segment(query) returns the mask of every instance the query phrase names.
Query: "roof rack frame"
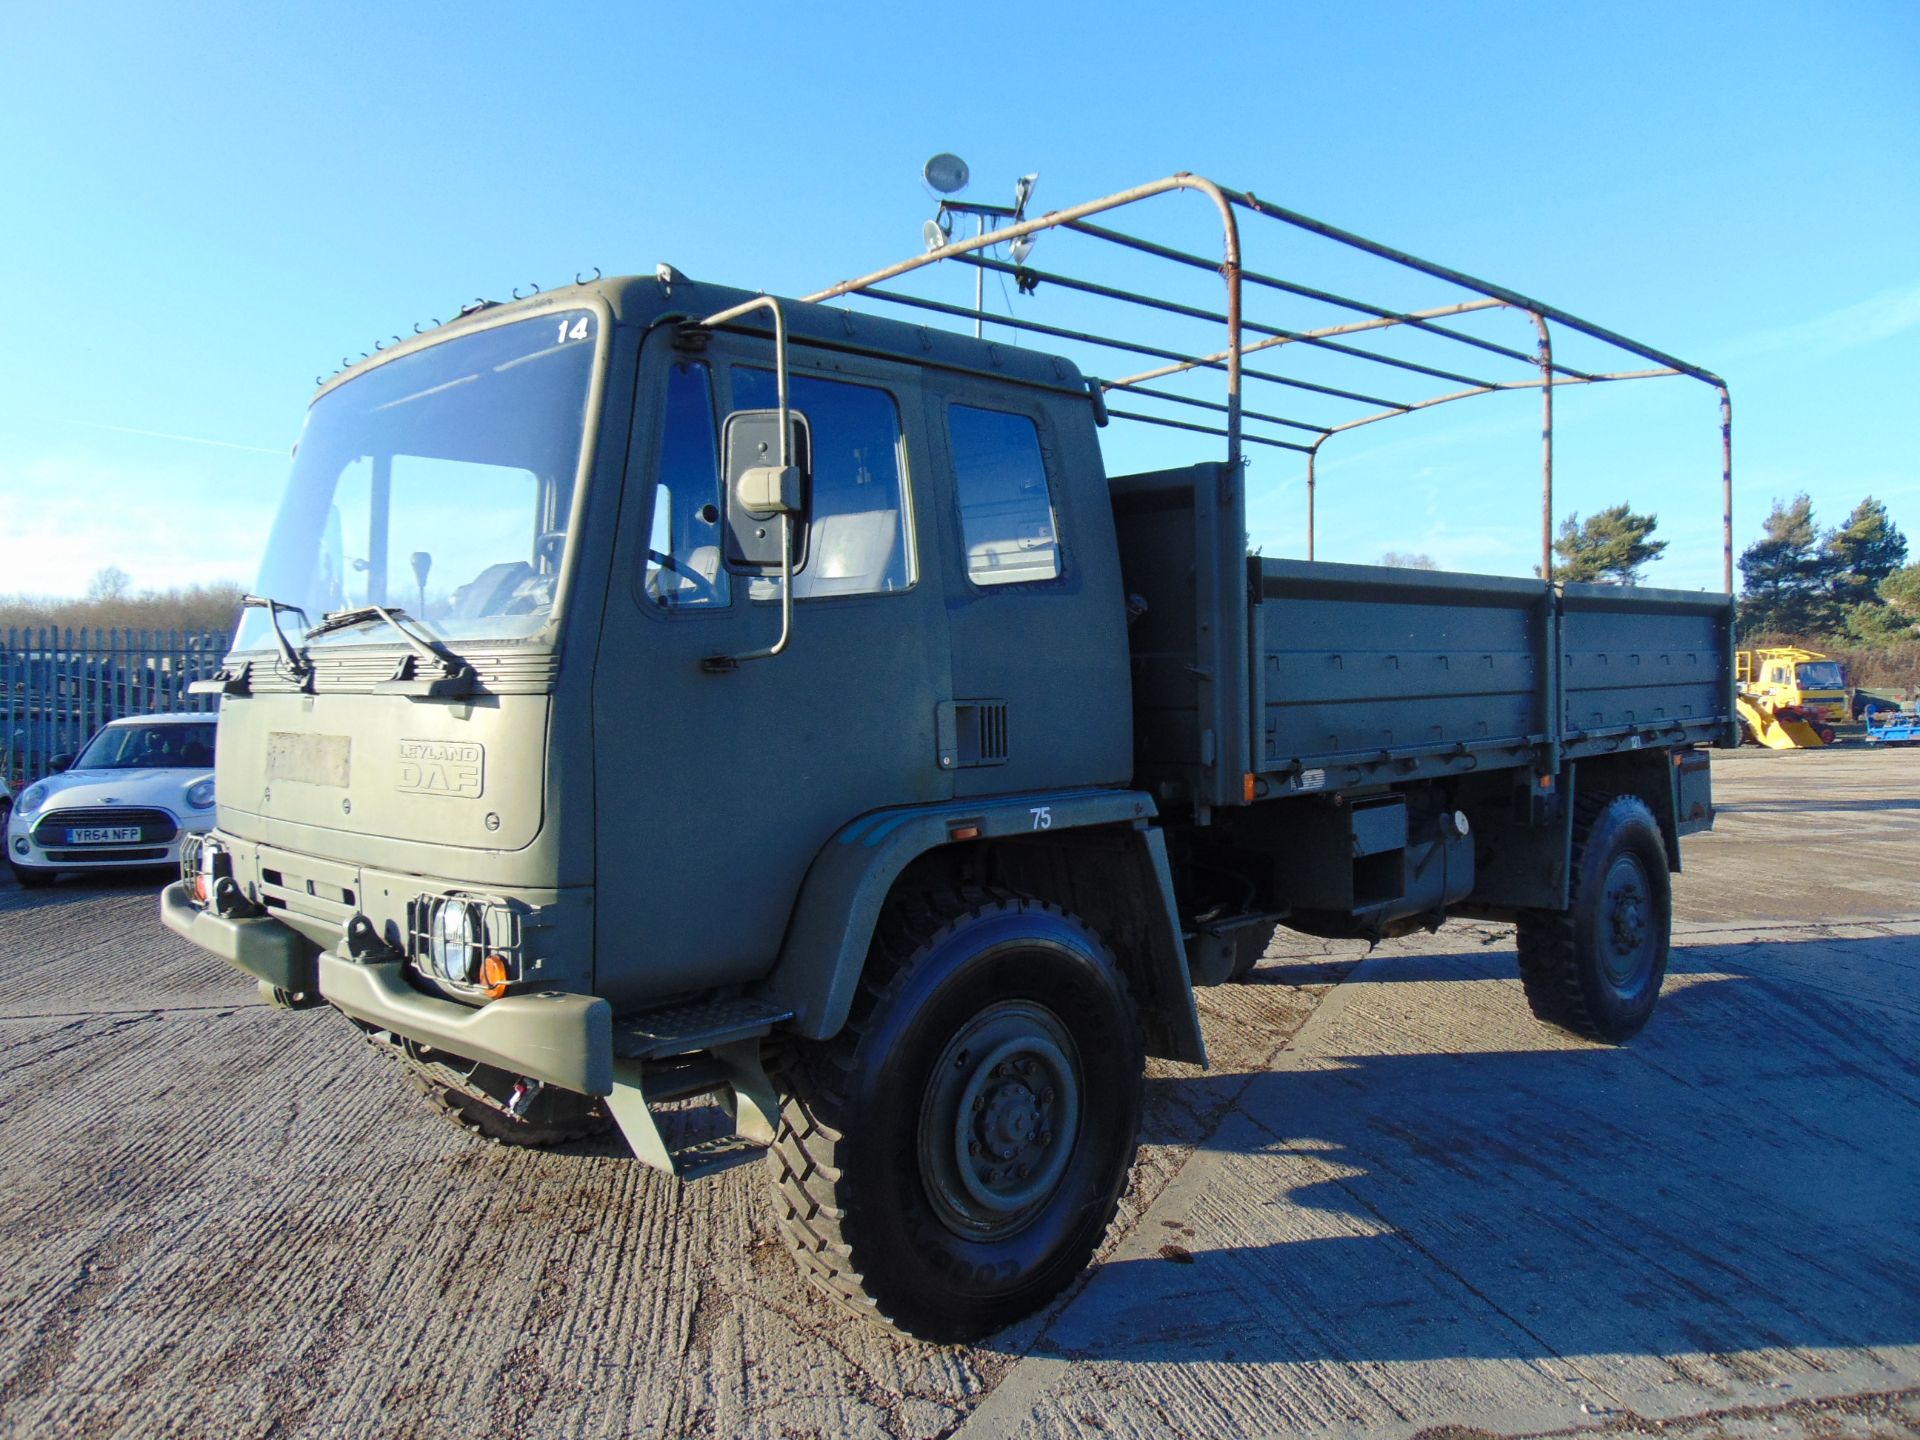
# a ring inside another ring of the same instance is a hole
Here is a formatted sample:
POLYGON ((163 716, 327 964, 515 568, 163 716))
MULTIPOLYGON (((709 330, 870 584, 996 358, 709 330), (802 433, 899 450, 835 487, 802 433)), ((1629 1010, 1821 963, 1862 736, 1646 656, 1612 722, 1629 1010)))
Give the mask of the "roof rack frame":
MULTIPOLYGON (((1721 445, 1723 588, 1733 590, 1731 402, 1726 381, 1709 371, 1525 295, 1418 257, 1185 171, 940 246, 881 269, 800 297, 813 305, 854 295, 957 317, 978 317, 976 310, 879 288, 886 282, 947 260, 1037 280, 1111 300, 1224 326, 1227 343, 1216 351, 1191 355, 1120 336, 1107 336, 1011 317, 996 317, 994 324, 1167 362, 1119 379, 1098 381, 1101 391, 1128 393, 1225 415, 1220 426, 1107 407, 1111 417, 1224 437, 1228 461, 1238 474, 1248 444, 1306 454, 1307 559, 1316 555, 1317 452, 1334 435, 1478 395, 1539 389, 1542 403, 1542 504, 1539 575, 1553 579, 1553 395, 1559 387, 1667 377, 1691 378, 1717 391, 1721 445), (1476 294, 1476 299, 1415 310, 1397 310, 1242 268, 1240 221, 1243 214, 1288 226, 1476 294), (996 246, 1051 229, 1065 229, 1181 265, 1216 271, 1225 286, 1225 313, 1065 275, 1010 266, 986 253, 996 246), (1464 387, 1411 401, 1392 400, 1245 365, 1246 356, 1291 344, 1324 349, 1392 371, 1452 381, 1464 387), (1176 191, 1193 191, 1213 203, 1223 228, 1220 263, 1090 222, 1091 218, 1176 191), (1384 331, 1401 326, 1535 368, 1527 379, 1488 381, 1343 344, 1338 337, 1384 331), (1368 318, 1309 330, 1289 330, 1245 318, 1242 289, 1249 284, 1335 306, 1368 318), (1251 381, 1379 407, 1368 414, 1340 422, 1311 423, 1244 408, 1244 386, 1251 381), (1495 308, 1515 311, 1532 319, 1537 342, 1531 354, 1438 323, 1450 317, 1495 308), (1600 372, 1572 368, 1553 358, 1553 325, 1580 334, 1651 365, 1600 372), (1150 387, 1148 382, 1202 370, 1225 372, 1226 394, 1222 404, 1150 387), (1310 434, 1307 444, 1248 430, 1247 421, 1310 434)), ((1233 499, 1244 521, 1245 485, 1235 485, 1233 499)))

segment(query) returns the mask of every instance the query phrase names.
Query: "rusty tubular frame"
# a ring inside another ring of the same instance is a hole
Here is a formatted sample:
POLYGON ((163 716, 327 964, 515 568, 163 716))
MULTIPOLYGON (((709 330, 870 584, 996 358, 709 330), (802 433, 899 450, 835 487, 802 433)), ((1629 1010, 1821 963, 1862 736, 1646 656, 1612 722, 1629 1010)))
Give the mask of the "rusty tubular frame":
POLYGON ((1224 251, 1220 272, 1227 288, 1227 322, 1230 338, 1227 366, 1229 464, 1241 462, 1241 371, 1240 348, 1241 316, 1241 263, 1238 224, 1233 208, 1221 186, 1186 171, 1103 197, 967 239, 953 242, 863 276, 799 298, 802 303, 820 303, 858 292, 941 261, 982 250, 1175 190, 1196 190, 1214 202, 1223 227, 1224 251))
POLYGON ((1495 299, 1650 361, 1659 366, 1722 388, 1725 382, 1715 374, 1510 289, 1419 258, 1255 197, 1251 192, 1223 191, 1231 203, 1388 261, 1495 299))
MULTIPOLYGON (((991 323, 1015 330, 1099 346, 1131 354, 1170 360, 1175 363, 1144 373, 1146 377, 1190 372, 1197 369, 1225 370, 1233 357, 1285 341, 1275 340, 1222 350, 1199 356, 1131 340, 1067 328, 1011 316, 996 316, 991 323)), ((1243 368, 1241 373, 1247 378, 1345 400, 1388 407, 1397 411, 1412 407, 1383 397, 1332 387, 1290 376, 1243 368)), ((970 320, 975 315, 971 308, 900 292, 875 288, 860 292, 867 298, 970 320)), ((1102 382, 1110 387, 1124 382, 1102 382)))
MULTIPOLYGON (((1380 318, 1395 318, 1394 310, 1330 291, 1302 285, 1258 272, 1246 271, 1244 277, 1248 284, 1380 318)), ((1212 270, 1211 264, 1201 257, 1134 236, 1083 223, 1071 223, 1066 228, 1099 239, 1194 268, 1212 270)), ((1534 357, 1522 351, 1423 320, 1417 327, 1448 340, 1531 365, 1534 357)))
POLYGON ((1730 392, 1722 381, 1717 387, 1720 401, 1723 474, 1723 583, 1726 594, 1733 594, 1734 553, 1733 546, 1732 420, 1730 392))
POLYGON ((1542 403, 1542 524, 1540 577, 1550 583, 1553 578, 1553 399, 1555 380, 1553 367, 1551 333, 1546 318, 1536 311, 1528 311, 1537 327, 1542 403))
MULTIPOLYGON (((856 295, 972 320, 977 310, 878 288, 885 282, 951 259, 984 272, 1023 273, 988 253, 995 247, 1048 229, 1063 229, 1221 277, 1227 294, 1224 313, 1052 272, 1033 272, 1044 282, 1097 297, 1225 326, 1226 345, 1206 354, 1186 354, 1136 341, 1009 317, 994 320, 1007 327, 1168 362, 1116 380, 1098 380, 1098 387, 1225 414, 1225 427, 1182 421, 1167 415, 1108 409, 1113 417, 1226 438, 1229 465, 1240 467, 1246 443, 1306 454, 1307 556, 1316 558, 1317 453, 1333 435, 1473 396, 1533 388, 1542 390, 1542 471, 1541 576, 1553 578, 1553 391, 1562 386, 1681 375, 1713 386, 1719 398, 1722 446, 1723 584, 1729 594, 1733 585, 1731 402, 1726 382, 1714 373, 1522 294, 1417 257, 1190 173, 1181 173, 950 243, 800 298, 804 304, 856 295), (1242 267, 1239 211, 1292 227, 1471 292, 1476 299, 1416 310, 1395 310, 1242 267), (1461 383, 1465 388, 1415 400, 1397 401, 1246 366, 1246 356, 1290 344, 1305 344, 1391 369, 1461 383), (1212 202, 1223 225, 1223 258, 1217 261, 1096 224, 1090 219, 1178 189, 1199 192, 1212 202), (1336 337, 1383 331, 1402 327, 1528 365, 1538 373, 1527 380, 1485 380, 1337 342, 1336 337), (1243 386, 1251 380, 1381 408, 1353 419, 1320 425, 1243 408, 1243 386), (1285 329, 1244 318, 1242 291, 1247 284, 1366 315, 1367 319, 1306 330, 1285 329), (1639 370, 1586 371, 1555 360, 1550 325, 1560 326, 1653 364, 1639 370), (1494 308, 1518 311, 1533 320, 1537 341, 1531 353, 1438 323, 1445 318, 1494 308), (1203 370, 1226 371, 1225 404, 1149 387, 1148 382, 1203 370), (1306 444, 1245 431, 1247 420, 1312 434, 1306 444)), ((1244 487, 1235 485, 1234 504, 1244 509, 1244 487)))
MULTIPOLYGON (((1469 386, 1491 383, 1473 377, 1345 345, 1327 337, 1377 327, 1374 322, 1319 331, 1294 331, 1246 319, 1243 329, 1272 338, 1245 347, 1246 353, 1275 344, 1300 343, 1396 369, 1469 386)), ((960 262, 997 273, 1029 276, 1038 282, 1216 324, 1226 323, 1222 313, 1159 298, 1139 295, 1118 288, 1052 272, 1036 270, 974 255, 956 257, 960 262)))

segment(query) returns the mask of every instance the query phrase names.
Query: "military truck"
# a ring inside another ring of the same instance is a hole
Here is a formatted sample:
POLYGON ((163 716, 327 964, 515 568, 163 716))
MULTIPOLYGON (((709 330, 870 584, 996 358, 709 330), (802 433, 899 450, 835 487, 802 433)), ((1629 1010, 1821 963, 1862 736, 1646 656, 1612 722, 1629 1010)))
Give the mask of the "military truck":
POLYGON ((1204 1065, 1193 987, 1244 979, 1278 927, 1375 940, 1464 915, 1514 920, 1526 999, 1546 1022, 1617 1044, 1648 1022, 1662 986, 1681 837, 1712 823, 1707 747, 1735 743, 1729 596, 1554 582, 1548 423, 1540 579, 1454 574, 1248 555, 1245 456, 1252 445, 1306 455, 1352 426, 1475 393, 1568 387, 1650 374, 1693 378, 1726 394, 1715 376, 1524 297, 1186 174, 995 228, 791 302, 692 280, 670 268, 477 307, 325 381, 312 403, 250 605, 219 677, 218 823, 160 898, 165 924, 248 974, 281 1006, 330 1005, 400 1061, 438 1107, 493 1140, 542 1145, 616 1125, 640 1160, 673 1169, 674 1105, 717 1099, 742 1143, 764 1145, 777 1223, 809 1276, 857 1313, 935 1341, 979 1336, 1046 1303, 1087 1264, 1114 1216, 1135 1149, 1145 1055, 1204 1065), (994 321, 1058 343, 1031 349, 872 313, 889 303, 968 322, 973 312, 888 283, 948 261, 1012 274, 1036 299, 1061 294, 1221 332, 1194 351, 1030 317, 994 321), (1245 266, 1242 222, 1289 228, 1450 290, 1425 311, 1372 304, 1245 266), (1041 233, 1225 285, 1224 310, 1031 267, 1024 246, 1041 233), (1198 195, 1221 225, 1223 255, 1209 256, 1093 222, 1107 212, 1198 195), (1278 351, 1446 380, 1447 393, 1405 402, 1248 362, 1278 351), (1199 463, 1109 475, 1101 429, 1131 420, 1224 449, 1199 463), (1519 373, 1483 379, 1392 354, 1377 341, 1401 333, 1519 373), (1631 352, 1639 370, 1576 368, 1550 351, 1556 331, 1631 352), (1250 292, 1333 310, 1329 324, 1289 328, 1242 317, 1250 292), (1253 383, 1349 407, 1316 423, 1242 403, 1253 383), (1142 373, 1094 380, 1058 349, 1149 358, 1142 373), (1461 327, 1479 309, 1532 322, 1521 348, 1461 327))

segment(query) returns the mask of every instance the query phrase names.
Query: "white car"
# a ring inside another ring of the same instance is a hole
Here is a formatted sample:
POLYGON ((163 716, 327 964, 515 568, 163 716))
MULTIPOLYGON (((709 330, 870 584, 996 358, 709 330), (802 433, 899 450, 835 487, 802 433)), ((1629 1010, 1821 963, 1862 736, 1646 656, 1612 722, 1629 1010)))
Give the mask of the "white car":
POLYGON ((24 888, 49 884, 60 872, 154 867, 177 864, 184 835, 209 830, 215 820, 213 768, 217 717, 201 714, 138 716, 112 721, 98 731, 69 766, 55 759, 55 773, 26 787, 16 798, 6 829, 7 857, 14 877, 24 888))

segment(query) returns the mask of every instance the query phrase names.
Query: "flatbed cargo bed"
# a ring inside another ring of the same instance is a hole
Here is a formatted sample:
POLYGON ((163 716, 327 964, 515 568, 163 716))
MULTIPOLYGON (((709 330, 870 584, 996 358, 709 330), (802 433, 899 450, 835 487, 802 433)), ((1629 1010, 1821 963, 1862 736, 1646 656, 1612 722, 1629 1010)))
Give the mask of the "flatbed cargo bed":
POLYGON ((1164 804, 1229 805, 1267 796, 1524 766, 1552 774, 1565 762, 1632 749, 1733 743, 1733 602, 1729 595, 1260 557, 1242 560, 1246 600, 1240 614, 1195 598, 1230 590, 1235 580, 1235 537, 1217 505, 1216 466, 1117 477, 1112 483, 1123 568, 1139 611, 1132 633, 1137 751, 1142 773, 1164 804))
POLYGON ((1251 565, 1254 674, 1252 772, 1271 783, 1303 789, 1521 765, 1557 771, 1559 762, 1648 744, 1685 745, 1719 740, 1730 722, 1731 601, 1725 595, 1579 584, 1556 586, 1538 580, 1258 558, 1251 565))

